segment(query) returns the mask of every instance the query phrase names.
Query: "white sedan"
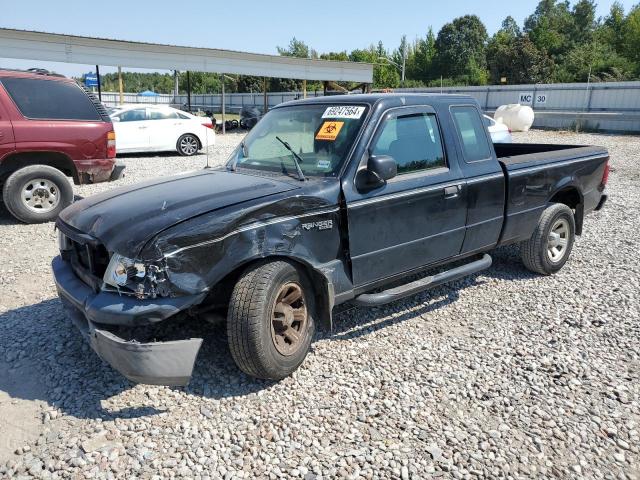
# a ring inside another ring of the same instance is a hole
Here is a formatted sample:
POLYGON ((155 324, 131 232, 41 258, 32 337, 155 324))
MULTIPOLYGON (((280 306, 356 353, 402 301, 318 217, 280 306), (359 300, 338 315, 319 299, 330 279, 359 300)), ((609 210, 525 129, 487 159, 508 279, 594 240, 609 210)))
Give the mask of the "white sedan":
POLYGON ((511 130, 505 125, 503 123, 497 122, 492 118, 484 114, 484 122, 487 127, 492 139, 492 143, 512 143, 512 139, 511 130))
POLYGON ((195 116, 168 106, 155 106, 133 105, 124 107, 112 113, 111 117, 116 135, 116 153, 146 152, 151 151, 177 151, 180 155, 189 156, 196 154, 200 149, 205 149, 215 144, 215 134, 211 118, 195 116))

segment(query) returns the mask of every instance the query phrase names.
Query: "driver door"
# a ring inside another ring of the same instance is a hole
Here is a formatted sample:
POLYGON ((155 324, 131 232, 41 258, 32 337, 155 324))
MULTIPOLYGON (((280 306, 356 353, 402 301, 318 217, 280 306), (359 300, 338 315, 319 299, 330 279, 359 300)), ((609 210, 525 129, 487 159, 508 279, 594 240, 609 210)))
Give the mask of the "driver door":
MULTIPOLYGON (((467 210, 466 187, 462 173, 455 162, 450 162, 450 157, 455 158, 456 153, 445 149, 438 120, 432 107, 403 107, 390 110, 380 122, 369 146, 369 155, 391 155, 397 163, 398 175, 370 192, 363 192, 356 189, 346 192, 351 260, 354 286, 361 287, 459 254, 464 240, 467 210)), ((366 169, 366 160, 359 166, 366 169)))

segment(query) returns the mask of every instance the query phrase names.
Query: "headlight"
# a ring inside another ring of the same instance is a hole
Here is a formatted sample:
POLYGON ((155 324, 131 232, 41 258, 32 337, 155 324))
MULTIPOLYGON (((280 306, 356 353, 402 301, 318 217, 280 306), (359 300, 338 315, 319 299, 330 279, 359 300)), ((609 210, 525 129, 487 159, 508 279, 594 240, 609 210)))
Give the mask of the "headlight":
POLYGON ((134 294, 140 298, 155 298, 159 296, 165 297, 171 294, 168 281, 162 266, 152 263, 145 263, 131 259, 115 253, 112 256, 103 276, 104 283, 123 291, 134 294))
POLYGON ((115 287, 121 286, 122 287, 126 286, 131 281, 138 279, 143 279, 146 275, 146 266, 142 263, 137 262, 118 254, 114 254, 111 259, 103 277, 104 282, 115 287))

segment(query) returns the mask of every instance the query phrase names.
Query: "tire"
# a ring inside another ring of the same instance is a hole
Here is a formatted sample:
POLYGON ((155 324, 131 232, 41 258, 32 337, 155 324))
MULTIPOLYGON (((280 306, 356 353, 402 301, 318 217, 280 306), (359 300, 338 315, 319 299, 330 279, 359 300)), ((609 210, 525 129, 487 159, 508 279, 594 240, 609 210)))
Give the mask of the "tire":
POLYGON ((25 223, 39 223, 53 221, 63 209, 73 202, 73 189, 67 177, 60 171, 52 167, 44 165, 32 165, 20 169, 11 174, 6 181, 3 188, 3 201, 8 211, 16 218, 25 223))
POLYGON ((315 329, 314 314, 315 310, 313 290, 305 274, 289 263, 282 261, 276 261, 251 267, 241 277, 236 284, 232 293, 227 317, 227 332, 230 349, 234 361, 242 371, 256 378, 275 380, 283 379, 295 371, 304 360, 308 352, 315 329), (297 330, 298 338, 294 343, 292 333, 290 329, 297 330), (297 296, 296 287, 301 295, 299 300, 287 302, 297 296), (306 316, 304 321, 300 320, 304 309, 306 316), (297 317, 291 316, 295 310, 297 317), (291 310, 286 307, 287 303, 291 310))
POLYGON ((545 275, 550 275, 559 271, 568 260, 575 240, 575 222, 573 211, 567 206, 556 202, 544 210, 530 239, 521 243, 521 258, 526 268, 533 272, 545 275))
POLYGON ((185 156, 192 156, 198 153, 201 147, 201 144, 199 140, 195 135, 191 134, 183 134, 178 140, 176 145, 176 149, 180 155, 185 156))

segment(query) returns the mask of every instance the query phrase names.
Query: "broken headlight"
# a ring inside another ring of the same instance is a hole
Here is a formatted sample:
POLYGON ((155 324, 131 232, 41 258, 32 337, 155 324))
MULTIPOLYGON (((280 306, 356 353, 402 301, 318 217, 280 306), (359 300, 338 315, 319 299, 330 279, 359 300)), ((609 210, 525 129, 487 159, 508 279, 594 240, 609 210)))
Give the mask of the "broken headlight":
POLYGON ((155 298, 158 296, 165 297, 169 296, 171 292, 169 286, 164 267, 154 263, 142 262, 127 258, 121 255, 114 253, 111 258, 103 277, 104 283, 116 288, 120 292, 135 294, 139 298, 155 298))

